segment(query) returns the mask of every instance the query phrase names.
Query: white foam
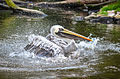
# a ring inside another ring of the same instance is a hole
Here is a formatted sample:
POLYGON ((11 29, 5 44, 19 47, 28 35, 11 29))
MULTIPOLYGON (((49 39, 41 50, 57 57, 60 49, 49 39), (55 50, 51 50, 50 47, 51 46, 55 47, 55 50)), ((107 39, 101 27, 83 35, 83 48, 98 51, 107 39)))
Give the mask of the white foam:
POLYGON ((91 49, 93 50, 96 46, 98 41, 100 40, 96 38, 92 38, 93 41, 89 42, 81 41, 78 45, 79 47, 91 49))
MULTIPOLYGON (((89 52, 85 49, 89 49, 90 51, 94 50, 95 46, 96 48, 97 42, 100 40, 96 38, 92 38, 93 41, 92 42, 80 41, 79 43, 75 43, 77 46, 78 47, 76 51, 72 52, 69 53, 73 53, 70 58, 74 56, 74 58, 77 58, 81 56, 81 52, 84 52, 82 54, 88 55, 86 54, 89 54, 85 52, 89 52)), ((24 50, 24 47, 23 50, 22 50, 18 52, 13 52, 8 55, 12 57, 18 56, 20 57, 24 57, 28 58, 26 57, 31 58, 39 58, 45 60, 50 60, 55 62, 56 61, 60 60, 63 61, 60 59, 64 59, 62 60, 66 59, 65 55, 64 57, 63 54, 61 54, 51 59, 42 57, 37 57, 39 56, 34 55, 34 53, 31 53, 24 50)), ((51 47, 51 44, 52 45, 57 48, 59 48, 57 45, 51 42, 50 42, 45 38, 44 37, 32 34, 33 35, 28 36, 28 38, 29 42, 33 42, 33 44, 37 46, 41 44, 41 40, 45 41, 43 42, 45 43, 49 43, 50 45, 47 45, 51 47), (35 38, 39 39, 36 41, 35 38)), ((58 53, 56 50, 55 53, 58 53)))

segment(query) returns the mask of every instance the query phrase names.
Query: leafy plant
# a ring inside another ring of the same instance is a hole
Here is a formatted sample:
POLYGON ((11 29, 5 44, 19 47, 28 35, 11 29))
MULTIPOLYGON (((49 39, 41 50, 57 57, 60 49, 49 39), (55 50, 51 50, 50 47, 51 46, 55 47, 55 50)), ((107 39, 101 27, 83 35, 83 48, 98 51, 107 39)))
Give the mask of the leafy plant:
POLYGON ((102 11, 98 12, 99 13, 97 14, 108 15, 107 11, 102 11))
POLYGON ((118 2, 111 4, 108 5, 103 7, 103 9, 102 7, 98 13, 99 14, 107 15, 108 14, 107 11, 115 10, 115 12, 118 11, 120 11, 120 0, 118 0, 118 2))

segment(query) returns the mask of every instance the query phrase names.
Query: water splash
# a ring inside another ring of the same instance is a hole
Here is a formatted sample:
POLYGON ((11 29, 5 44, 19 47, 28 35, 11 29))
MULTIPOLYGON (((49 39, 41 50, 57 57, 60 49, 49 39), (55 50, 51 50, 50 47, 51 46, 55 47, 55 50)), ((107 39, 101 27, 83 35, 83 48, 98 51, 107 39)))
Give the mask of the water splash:
POLYGON ((96 46, 99 40, 98 38, 92 38, 93 41, 88 42, 82 41, 78 44, 79 47, 91 49, 93 50, 96 46))
MULTIPOLYGON (((62 61, 67 59, 71 60, 71 58, 80 58, 84 55, 83 54, 86 56, 90 54, 90 52, 92 56, 93 51, 96 46, 96 45, 99 40, 98 38, 90 38, 94 41, 89 42, 83 41, 78 42, 80 43, 75 43, 77 47, 77 50, 73 52, 69 52, 72 53, 68 58, 66 57, 62 54, 59 55, 53 58, 45 57, 41 57, 37 56, 32 52, 31 54, 29 51, 25 51, 23 47, 22 51, 17 52, 13 52, 8 55, 11 57, 16 57, 16 56, 24 58, 38 58, 38 59, 47 61, 58 62, 60 59, 62 61), (83 52, 82 54, 80 53, 83 52), (89 52, 88 50, 89 48, 89 52)), ((33 35, 28 36, 28 40, 31 42, 35 39, 32 39, 38 37, 38 36, 31 34, 33 35)), ((40 43, 38 40, 37 44, 35 40, 35 45, 39 46, 38 45, 38 43, 40 43)), ((40 38, 40 39, 45 40, 47 40, 45 38, 41 37, 40 38)), ((51 45, 51 42, 50 43, 51 45)))
POLYGON ((95 54, 94 50, 97 46, 97 44, 99 40, 98 38, 90 38, 94 41, 89 42, 85 41, 81 41, 78 43, 76 43, 76 44, 78 48, 74 53, 72 56, 72 58, 82 59, 81 58, 83 59, 84 57, 93 56, 91 55, 95 54))
MULTIPOLYGON (((85 72, 91 71, 95 71, 94 69, 92 70, 88 67, 92 64, 93 65, 97 64, 97 62, 99 59, 98 57, 100 52, 98 51, 104 51, 109 49, 116 50, 116 51, 120 49, 116 48, 116 44, 108 43, 108 40, 106 43, 102 43, 102 40, 99 38, 90 38, 94 41, 90 42, 85 41, 81 41, 78 43, 74 43, 77 45, 78 49, 77 51, 71 53, 75 53, 68 57, 63 56, 65 55, 61 55, 61 54, 55 57, 40 57, 33 54, 35 53, 31 53, 24 50, 24 46, 27 46, 25 45, 29 43, 28 42, 28 40, 26 40, 27 42, 25 42, 26 44, 22 43, 23 44, 19 44, 24 41, 20 41, 24 39, 17 39, 22 37, 23 36, 18 36, 16 35, 9 39, 10 43, 10 48, 13 47, 14 49, 9 52, 9 56, 5 58, 7 59, 5 60, 7 60, 11 59, 12 63, 11 61, 12 64, 17 64, 17 67, 16 65, 11 66, 11 68, 6 66, 7 67, 1 67, 0 69, 3 70, 20 71, 38 71, 55 70, 59 70, 76 69, 81 69, 85 72), (15 41, 16 41, 16 43, 11 43, 15 41), (16 40, 12 41, 14 37, 14 39, 16 40), (97 51, 97 52, 95 51, 96 49, 97 51), (107 46, 109 47, 106 47, 107 46), (15 67, 17 68, 14 68, 15 67)), ((2 65, 6 65, 7 64, 9 67, 9 61, 5 61, 7 62, 4 64, 2 65)), ((119 45, 120 44, 117 44, 117 48, 119 45)), ((30 35, 26 36, 26 39, 28 36, 30 35)), ((7 42, 5 41, 5 43, 9 43, 7 42)))

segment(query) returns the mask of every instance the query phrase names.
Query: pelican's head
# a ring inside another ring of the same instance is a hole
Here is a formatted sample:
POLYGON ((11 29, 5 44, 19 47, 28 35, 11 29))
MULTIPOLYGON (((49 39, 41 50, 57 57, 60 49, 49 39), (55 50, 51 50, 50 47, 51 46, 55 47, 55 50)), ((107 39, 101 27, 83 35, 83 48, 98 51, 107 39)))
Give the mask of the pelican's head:
POLYGON ((59 37, 71 39, 80 39, 80 38, 90 41, 91 41, 93 40, 81 35, 68 30, 59 25, 55 25, 53 26, 52 26, 50 30, 51 34, 57 37, 59 37))

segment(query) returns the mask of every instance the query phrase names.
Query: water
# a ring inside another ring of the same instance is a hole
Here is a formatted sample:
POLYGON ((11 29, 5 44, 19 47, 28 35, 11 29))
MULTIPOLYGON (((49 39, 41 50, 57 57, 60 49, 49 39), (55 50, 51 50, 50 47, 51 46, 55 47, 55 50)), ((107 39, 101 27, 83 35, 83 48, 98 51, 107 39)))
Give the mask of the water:
MULTIPOLYGON (((76 13, 75 12, 69 11, 64 12, 56 11, 48 11, 50 12, 46 12, 49 16, 45 18, 37 18, 31 19, 30 17, 14 15, 11 15, 7 12, 1 13, 0 11, 0 79, 62 79, 60 78, 65 79, 69 78, 74 79, 74 78, 83 79, 113 79, 119 79, 120 77, 120 60, 119 62, 120 56, 120 25, 112 25, 98 24, 94 24, 86 22, 80 22, 74 21, 74 20, 70 18, 76 15, 76 13), (62 56, 61 56, 54 58, 38 58, 28 52, 26 52, 23 48, 28 44, 28 40, 27 37, 32 34, 33 34, 45 36, 50 33, 49 32, 50 26, 57 24, 61 25, 70 30, 76 32, 85 36, 93 35, 89 37, 95 39, 95 41, 93 42, 78 41, 79 51, 75 52, 76 54, 76 58, 69 58, 62 56)), ((80 15, 86 14, 84 13, 80 13, 80 15)))

